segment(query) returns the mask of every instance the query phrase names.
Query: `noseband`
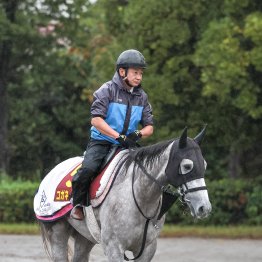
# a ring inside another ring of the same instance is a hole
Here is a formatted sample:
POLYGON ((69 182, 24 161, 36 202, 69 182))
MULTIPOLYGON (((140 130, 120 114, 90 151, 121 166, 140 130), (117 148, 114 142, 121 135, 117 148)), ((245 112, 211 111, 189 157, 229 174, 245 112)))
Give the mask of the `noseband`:
POLYGON ((188 188, 186 179, 185 174, 181 174, 183 177, 183 181, 184 183, 178 188, 178 192, 180 196, 180 201, 184 204, 190 202, 187 198, 186 200, 186 195, 189 193, 195 192, 203 190, 207 190, 207 187, 205 186, 196 187, 192 188, 188 188), (184 191, 183 186, 184 185, 186 189, 184 191))

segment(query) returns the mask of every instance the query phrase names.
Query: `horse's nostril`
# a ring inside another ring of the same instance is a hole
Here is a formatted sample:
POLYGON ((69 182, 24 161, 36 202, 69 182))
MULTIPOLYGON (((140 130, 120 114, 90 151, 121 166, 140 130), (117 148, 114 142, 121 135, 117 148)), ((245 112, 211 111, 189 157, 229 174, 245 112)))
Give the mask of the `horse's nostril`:
POLYGON ((204 206, 200 206, 202 207, 199 207, 198 212, 199 214, 203 214, 204 212, 204 206))

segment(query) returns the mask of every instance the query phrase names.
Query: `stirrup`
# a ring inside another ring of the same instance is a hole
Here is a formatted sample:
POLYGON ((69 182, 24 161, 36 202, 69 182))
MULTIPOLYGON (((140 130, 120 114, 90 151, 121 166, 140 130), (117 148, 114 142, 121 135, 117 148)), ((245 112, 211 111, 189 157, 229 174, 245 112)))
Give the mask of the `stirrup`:
POLYGON ((77 205, 71 210, 70 217, 77 220, 84 220, 85 216, 85 214, 84 207, 81 205, 79 204, 77 205))

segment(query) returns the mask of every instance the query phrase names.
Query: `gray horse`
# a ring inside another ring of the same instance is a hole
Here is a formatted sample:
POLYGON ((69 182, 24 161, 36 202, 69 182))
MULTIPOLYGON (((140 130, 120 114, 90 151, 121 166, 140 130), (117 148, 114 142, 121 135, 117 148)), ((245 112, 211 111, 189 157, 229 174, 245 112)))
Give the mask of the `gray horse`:
POLYGON ((211 207, 204 179, 206 164, 199 146, 205 132, 205 128, 193 139, 187 137, 187 129, 185 129, 179 139, 159 143, 151 146, 139 148, 135 150, 126 150, 121 160, 116 166, 118 174, 111 190, 101 206, 97 208, 88 207, 85 213, 89 213, 92 208, 93 218, 82 221, 73 220, 68 216, 57 221, 48 223, 40 222, 42 236, 47 247, 51 249, 49 253, 53 261, 68 261, 68 241, 71 236, 74 240, 73 262, 89 261, 90 252, 96 243, 101 244, 105 255, 110 262, 120 262, 133 259, 127 257, 132 251, 135 261, 151 262, 157 247, 157 238, 164 223, 165 216, 159 217, 163 196, 163 190, 168 184, 177 187, 183 201, 187 203, 193 217, 200 219, 208 216, 211 211, 211 207), (95 223, 100 231, 95 235, 91 229, 90 223, 95 223), (127 256, 125 251, 131 251, 127 256))

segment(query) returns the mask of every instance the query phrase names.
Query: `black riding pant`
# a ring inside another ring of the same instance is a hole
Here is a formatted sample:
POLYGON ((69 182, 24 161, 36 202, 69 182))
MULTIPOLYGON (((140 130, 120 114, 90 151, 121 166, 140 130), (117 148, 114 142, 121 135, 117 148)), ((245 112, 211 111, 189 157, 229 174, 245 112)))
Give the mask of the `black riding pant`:
POLYGON ((112 145, 110 142, 91 139, 87 146, 87 147, 82 164, 82 166, 77 172, 74 176, 72 180, 73 200, 73 205, 75 206, 79 204, 84 205, 88 205, 88 189, 92 180, 98 173, 102 163, 104 159, 107 155, 112 145))

